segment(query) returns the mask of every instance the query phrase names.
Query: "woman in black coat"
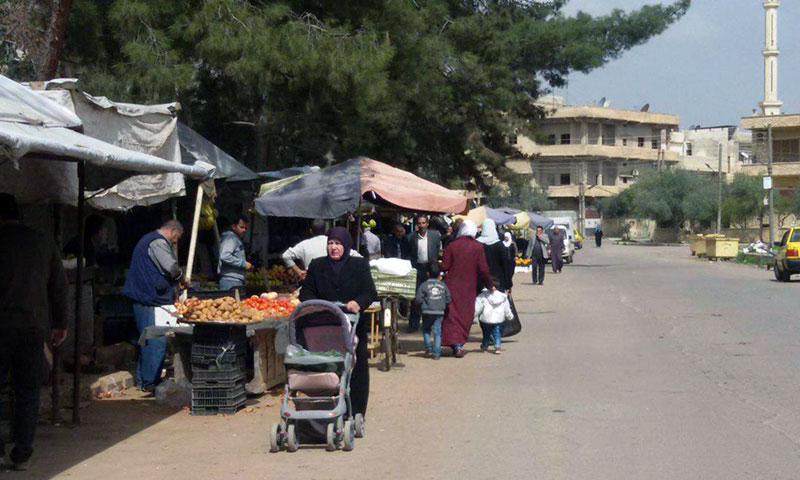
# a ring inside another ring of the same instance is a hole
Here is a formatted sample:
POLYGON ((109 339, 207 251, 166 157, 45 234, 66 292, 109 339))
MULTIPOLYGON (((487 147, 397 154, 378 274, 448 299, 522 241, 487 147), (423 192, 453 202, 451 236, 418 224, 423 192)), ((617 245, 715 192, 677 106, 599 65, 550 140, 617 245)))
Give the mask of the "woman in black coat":
POLYGON ((482 224, 481 235, 476 239, 483 244, 487 263, 492 278, 497 280, 497 288, 504 293, 509 293, 512 287, 512 275, 510 268, 510 262, 508 250, 499 239, 495 223, 492 219, 486 219, 482 224))
MULTIPOLYGON (((368 261, 363 258, 351 257, 350 252, 353 245, 352 237, 344 227, 334 227, 328 234, 327 257, 317 258, 310 263, 299 296, 300 301, 317 299, 343 303, 350 312, 355 313, 361 312, 377 300, 377 294, 371 274, 368 261)), ((351 382, 351 399, 354 413, 360 413, 365 416, 369 397, 369 373, 367 345, 368 341, 368 319, 362 315, 356 329, 358 344, 356 348, 356 361, 351 382)))

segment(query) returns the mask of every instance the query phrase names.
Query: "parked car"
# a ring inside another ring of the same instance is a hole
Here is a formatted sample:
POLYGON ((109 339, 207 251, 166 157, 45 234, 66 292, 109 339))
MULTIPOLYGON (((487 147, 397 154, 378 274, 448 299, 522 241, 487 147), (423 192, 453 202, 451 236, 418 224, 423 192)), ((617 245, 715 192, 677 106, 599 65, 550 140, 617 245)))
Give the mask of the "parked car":
POLYGON ((789 282, 791 274, 800 274, 800 226, 794 226, 785 233, 780 242, 776 242, 776 246, 778 250, 775 256, 774 274, 776 279, 783 282, 789 282))
MULTIPOLYGON (((568 225, 556 224, 561 232, 566 232, 565 241, 565 247, 563 252, 562 257, 565 263, 569 264, 573 263, 574 259, 574 254, 575 250, 574 243, 574 233, 568 225)), ((553 230, 553 225, 544 233, 548 235, 552 234, 553 230)), ((549 247, 548 249, 548 262, 549 260, 549 247)))

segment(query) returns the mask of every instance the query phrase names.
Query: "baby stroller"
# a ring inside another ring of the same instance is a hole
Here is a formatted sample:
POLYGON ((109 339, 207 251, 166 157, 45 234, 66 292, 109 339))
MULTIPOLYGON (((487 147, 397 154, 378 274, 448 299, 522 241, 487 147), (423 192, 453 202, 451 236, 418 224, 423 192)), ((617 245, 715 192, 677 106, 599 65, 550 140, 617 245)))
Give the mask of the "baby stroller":
POLYGON ((364 435, 364 419, 361 414, 353 415, 350 393, 350 381, 354 364, 357 339, 355 335, 359 314, 348 314, 343 311, 343 306, 322 300, 311 300, 299 304, 289 319, 289 345, 283 361, 288 375, 280 412, 281 421, 272 425, 270 435, 270 452, 278 452, 285 446, 290 453, 299 449, 299 433, 313 441, 326 441, 328 451, 335 451, 343 443, 343 449, 348 452, 354 448, 355 438, 364 435))

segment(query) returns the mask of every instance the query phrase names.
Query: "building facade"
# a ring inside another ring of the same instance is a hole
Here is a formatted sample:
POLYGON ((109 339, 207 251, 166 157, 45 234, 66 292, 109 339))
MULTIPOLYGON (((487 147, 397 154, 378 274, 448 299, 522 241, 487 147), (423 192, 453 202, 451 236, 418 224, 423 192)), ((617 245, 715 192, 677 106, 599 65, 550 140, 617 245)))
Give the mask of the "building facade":
POLYGON ((668 149, 679 154, 680 158, 677 168, 696 172, 706 175, 715 176, 721 173, 728 182, 736 172, 740 172, 743 166, 752 162, 752 139, 750 131, 731 125, 708 127, 698 127, 672 132, 668 149), (720 167, 720 155, 723 161, 720 167))
POLYGON ((602 198, 615 195, 636 181, 645 171, 680 164, 681 153, 669 148, 673 133, 678 129, 679 119, 677 115, 618 109, 594 105, 568 106, 557 96, 536 102, 547 111, 546 117, 537 125, 537 138, 529 138, 521 135, 517 137, 517 148, 526 158, 510 160, 507 164, 514 172, 532 175, 532 183, 546 188, 557 209, 579 211, 582 189, 586 206, 590 207, 602 198))

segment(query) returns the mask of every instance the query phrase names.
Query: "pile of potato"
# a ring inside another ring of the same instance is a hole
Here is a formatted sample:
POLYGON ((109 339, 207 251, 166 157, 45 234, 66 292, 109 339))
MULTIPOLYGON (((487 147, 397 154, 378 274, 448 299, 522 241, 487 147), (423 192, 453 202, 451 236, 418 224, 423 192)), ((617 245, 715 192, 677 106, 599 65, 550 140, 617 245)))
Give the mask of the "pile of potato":
POLYGON ((196 298, 190 298, 183 302, 176 302, 175 306, 179 315, 188 320, 195 321, 207 321, 241 323, 248 323, 261 321, 264 317, 264 313, 256 309, 242 304, 231 297, 224 297, 222 298, 201 300, 196 298))

